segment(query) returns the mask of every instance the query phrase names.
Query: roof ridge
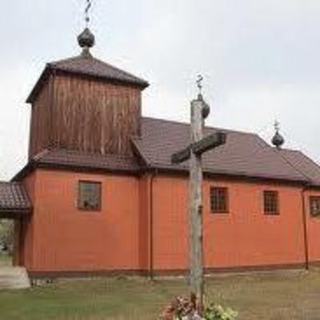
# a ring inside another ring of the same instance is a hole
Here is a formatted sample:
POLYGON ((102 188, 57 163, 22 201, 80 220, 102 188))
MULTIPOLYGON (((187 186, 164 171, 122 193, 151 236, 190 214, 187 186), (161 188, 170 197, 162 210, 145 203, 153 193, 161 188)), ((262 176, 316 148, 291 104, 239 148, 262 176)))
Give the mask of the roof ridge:
MULTIPOLYGON (((209 126, 205 126, 204 129, 209 129, 220 130, 232 133, 246 134, 247 135, 256 136, 258 137, 265 142, 258 134, 254 132, 244 131, 232 129, 217 127, 209 126)), ((173 123, 179 125, 191 126, 190 125, 189 123, 175 120, 168 119, 164 119, 152 117, 147 117, 143 116, 142 119, 153 120, 161 122, 166 122, 173 123)), ((266 144, 268 145, 267 142, 266 144)))
POLYGON ((295 166, 292 162, 281 153, 281 151, 279 152, 280 151, 275 149, 277 148, 272 148, 271 146, 272 151, 276 154, 282 159, 291 167, 298 173, 300 174, 307 179, 308 182, 311 182, 309 177, 295 166))
POLYGON ((78 56, 74 56, 59 60, 52 61, 45 64, 51 66, 56 64, 59 63, 63 63, 71 61, 77 59, 77 58, 81 58, 81 55, 76 55, 78 56))
POLYGON ((149 85, 148 81, 147 81, 140 77, 138 77, 131 73, 119 68, 104 61, 95 57, 91 57, 93 58, 90 58, 107 66, 117 71, 124 73, 126 75, 136 79, 136 80, 145 82, 145 83, 149 85))
MULTIPOLYGON (((291 150, 293 151, 301 154, 302 155, 316 166, 320 169, 320 165, 314 160, 302 151, 300 150, 291 150)), ((290 149, 285 149, 288 151, 290 151, 290 149)))

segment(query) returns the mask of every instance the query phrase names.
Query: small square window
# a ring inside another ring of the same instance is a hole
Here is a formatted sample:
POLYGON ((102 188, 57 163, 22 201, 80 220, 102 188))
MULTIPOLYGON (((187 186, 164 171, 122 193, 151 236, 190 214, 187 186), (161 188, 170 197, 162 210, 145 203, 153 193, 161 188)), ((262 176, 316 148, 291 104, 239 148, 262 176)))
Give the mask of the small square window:
POLYGON ((210 190, 210 196, 211 212, 214 213, 228 213, 229 209, 228 204, 228 190, 227 188, 217 187, 211 187, 210 190))
POLYGON ((311 196, 310 199, 310 212, 311 216, 316 217, 320 217, 320 197, 318 196, 311 196))
POLYGON ((100 211, 101 209, 101 183, 99 182, 81 181, 79 182, 78 193, 78 208, 82 210, 91 211, 100 211))
POLYGON ((264 191, 264 213, 267 215, 279 215, 279 196, 277 191, 264 191))

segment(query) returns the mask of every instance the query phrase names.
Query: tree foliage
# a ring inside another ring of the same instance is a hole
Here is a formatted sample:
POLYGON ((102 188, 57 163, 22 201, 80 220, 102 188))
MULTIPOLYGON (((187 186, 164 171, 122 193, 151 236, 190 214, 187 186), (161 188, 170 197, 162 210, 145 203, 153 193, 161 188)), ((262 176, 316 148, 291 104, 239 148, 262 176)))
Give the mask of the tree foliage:
POLYGON ((12 253, 13 247, 14 229, 13 222, 11 221, 4 220, 0 220, 0 249, 9 251, 9 253, 12 253))

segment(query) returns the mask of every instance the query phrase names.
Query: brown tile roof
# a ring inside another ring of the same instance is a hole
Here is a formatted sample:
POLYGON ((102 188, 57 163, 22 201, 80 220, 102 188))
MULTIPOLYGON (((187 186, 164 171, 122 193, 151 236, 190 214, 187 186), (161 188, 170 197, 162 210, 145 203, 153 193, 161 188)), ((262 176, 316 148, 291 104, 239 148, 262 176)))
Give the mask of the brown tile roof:
POLYGON ((31 159, 27 165, 11 180, 15 181, 19 181, 35 168, 38 167, 85 171, 114 172, 136 174, 139 172, 140 168, 136 159, 132 157, 112 154, 103 155, 97 154, 91 154, 70 150, 59 149, 55 150, 45 150, 39 153, 31 159))
MULTIPOLYGON (((171 165, 171 155, 189 144, 189 124, 149 118, 142 118, 141 138, 132 138, 133 146, 138 158, 111 154, 104 155, 94 154, 86 154, 78 151, 60 150, 45 150, 33 158, 29 163, 13 180, 17 181, 23 177, 35 167, 61 168, 71 170, 114 172, 137 174, 146 168, 153 168, 184 172, 188 171, 188 162, 177 165, 171 165)), ((206 153, 203 158, 204 172, 212 174, 289 181, 299 182, 316 186, 320 186, 320 167, 301 152, 289 150, 279 150, 270 146, 256 134, 213 128, 205 128, 205 135, 218 131, 226 132, 227 136, 226 144, 206 153)))
POLYGON ((19 213, 19 212, 23 213, 31 211, 32 206, 28 196, 22 184, 15 182, 0 182, 0 216, 4 213, 15 213, 13 212, 19 213))
MULTIPOLYGON (((280 155, 278 150, 269 146, 265 141, 255 134, 234 131, 230 130, 211 128, 205 128, 205 134, 213 133, 218 130, 227 133, 227 140, 226 144, 219 147, 206 153, 203 158, 204 171, 208 173, 261 178, 286 180, 306 182, 308 179, 305 175, 291 165, 280 155)), ((177 165, 171 165, 171 155, 188 145, 189 141, 189 126, 188 124, 149 118, 143 118, 142 125, 142 136, 133 140, 135 146, 148 166, 151 167, 173 170, 188 170, 188 162, 177 165)))
POLYGON ((59 61, 48 63, 40 78, 33 89, 27 100, 28 103, 32 103, 32 102, 37 95, 48 76, 52 71, 59 71, 71 74, 92 77, 112 82, 126 84, 141 87, 142 89, 147 87, 149 85, 148 82, 129 73, 100 60, 93 57, 85 57, 81 55, 78 56, 59 61))
POLYGON ((300 151, 284 149, 280 151, 280 152, 283 157, 297 170, 307 178, 313 186, 320 186, 320 166, 300 151))
POLYGON ((50 151, 46 150, 40 153, 33 158, 33 162, 40 165, 46 165, 70 167, 77 167, 83 169, 94 169, 107 170, 118 171, 137 172, 140 168, 136 160, 132 157, 120 155, 110 154, 103 155, 97 154, 89 154, 77 151, 65 150, 62 149, 58 150, 52 150, 50 151))

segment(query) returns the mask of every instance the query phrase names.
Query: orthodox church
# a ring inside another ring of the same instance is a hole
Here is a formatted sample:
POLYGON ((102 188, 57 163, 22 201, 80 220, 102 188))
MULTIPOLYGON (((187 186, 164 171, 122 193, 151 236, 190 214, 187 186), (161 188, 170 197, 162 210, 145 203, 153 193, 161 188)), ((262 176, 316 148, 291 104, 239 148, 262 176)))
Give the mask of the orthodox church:
MULTIPOLYGON (((0 183, 0 218, 13 219, 15 223, 15 243, 14 264, 25 267, 32 278, 119 274, 160 275, 185 273, 189 266, 188 187, 188 162, 176 165, 171 162, 171 155, 189 144, 189 124, 145 117, 141 115, 142 93, 148 86, 148 82, 98 59, 90 53, 96 39, 87 27, 78 39, 82 52, 78 56, 47 64, 26 101, 31 107, 30 141, 28 163, 11 181, 0 183)), ((283 149, 284 140, 277 130, 271 146, 256 134, 223 129, 218 129, 227 135, 226 143, 206 153, 203 157, 204 177, 203 192, 204 246, 204 263, 206 272, 287 268, 306 268, 320 262, 320 167, 300 151, 283 149)), ((205 134, 218 132, 216 128, 205 127, 205 134)))

